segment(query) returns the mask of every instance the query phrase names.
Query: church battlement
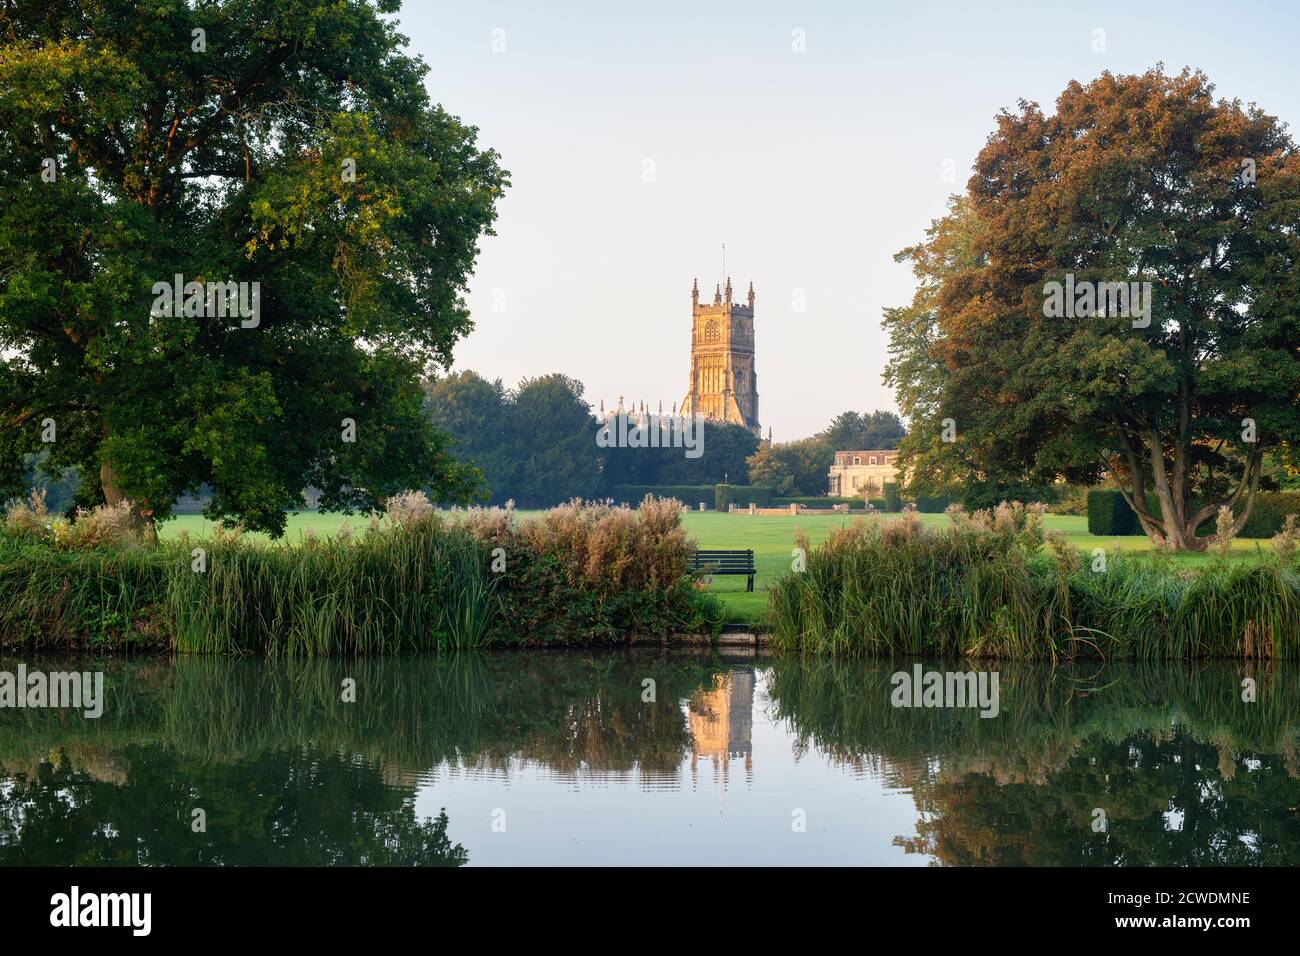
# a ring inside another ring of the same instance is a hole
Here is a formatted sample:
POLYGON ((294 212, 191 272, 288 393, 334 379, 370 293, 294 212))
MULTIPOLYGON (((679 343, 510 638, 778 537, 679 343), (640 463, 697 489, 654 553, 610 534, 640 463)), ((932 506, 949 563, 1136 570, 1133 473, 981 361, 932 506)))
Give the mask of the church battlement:
POLYGON ((754 358, 755 354, 754 319, 755 292, 751 281, 744 304, 734 301, 730 277, 716 287, 712 303, 701 302, 698 281, 693 282, 692 302, 691 366, 688 392, 681 405, 681 413, 744 426, 761 437, 754 358))
POLYGON ((688 393, 680 404, 674 403, 666 416, 663 402, 659 401, 657 415, 642 401, 626 408, 621 395, 617 407, 607 410, 604 400, 600 401, 598 418, 605 423, 621 414, 636 422, 654 419, 697 419, 741 425, 762 438, 758 409, 757 379, 754 364, 755 351, 754 316, 755 293, 751 281, 744 304, 734 301, 730 278, 716 287, 713 302, 700 302, 698 280, 694 282, 692 292, 691 361, 688 393))

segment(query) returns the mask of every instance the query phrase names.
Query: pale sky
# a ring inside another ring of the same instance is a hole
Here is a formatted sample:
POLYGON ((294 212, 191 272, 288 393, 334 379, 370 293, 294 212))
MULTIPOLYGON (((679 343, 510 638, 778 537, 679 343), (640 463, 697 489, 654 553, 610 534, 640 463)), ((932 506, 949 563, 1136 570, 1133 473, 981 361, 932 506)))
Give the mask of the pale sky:
POLYGON ((690 287, 696 275, 707 298, 720 278, 722 242, 737 295, 753 280, 760 418, 778 441, 810 436, 845 409, 897 408, 880 375, 888 356, 880 311, 910 300, 914 280, 891 255, 920 239, 951 193, 961 191, 998 110, 1027 98, 1050 108, 1069 80, 1089 81, 1105 70, 1136 74, 1162 61, 1170 73, 1188 65, 1205 70, 1221 96, 1251 101, 1293 126, 1300 120, 1299 14, 1294 4, 1151 3, 695 2, 411 2, 400 13, 400 26, 432 69, 427 83, 434 99, 480 131, 480 143, 498 150, 514 182, 500 206, 497 236, 485 239, 469 298, 477 329, 455 349, 455 366, 507 382, 560 370, 584 382, 588 401, 681 401, 689 370, 690 287), (1095 30, 1104 30, 1104 52, 1093 52, 1095 30), (805 52, 795 52, 796 30, 803 31, 805 52))

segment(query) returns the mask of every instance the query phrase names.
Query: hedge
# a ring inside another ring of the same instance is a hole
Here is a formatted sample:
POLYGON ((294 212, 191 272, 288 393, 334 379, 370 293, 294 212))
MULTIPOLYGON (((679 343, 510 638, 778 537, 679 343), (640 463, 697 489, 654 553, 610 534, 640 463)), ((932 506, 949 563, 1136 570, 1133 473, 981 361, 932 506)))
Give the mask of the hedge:
POLYGON ((917 495, 915 501, 917 512, 936 514, 945 512, 954 500, 949 497, 917 495))
POLYGON ((1257 494, 1249 517, 1239 536, 1245 538, 1271 538, 1282 530, 1287 514, 1300 514, 1300 492, 1266 492, 1257 494))
POLYGON ((771 507, 777 496, 774 488, 767 486, 719 484, 714 487, 715 508, 719 511, 727 511, 730 503, 735 502, 739 508, 747 508, 751 502, 761 507, 771 507))
POLYGON ((902 509, 902 499, 899 484, 895 482, 886 482, 883 486, 883 492, 884 510, 891 512, 900 512, 902 509))
MULTIPOLYGON (((1140 522, 1118 490, 1093 489, 1088 492, 1088 529, 1090 534, 1112 536, 1143 535, 1140 522)), ((1265 492, 1257 494, 1249 519, 1238 536, 1244 538, 1269 539, 1281 531, 1288 513, 1300 515, 1300 492, 1265 492)), ((1154 517, 1160 518, 1162 512, 1157 499, 1152 494, 1148 499, 1148 507, 1154 517)), ((1210 521, 1202 525, 1198 533, 1203 537, 1214 533, 1214 523, 1210 521)), ((1193 500, 1190 506, 1198 510, 1203 502, 1193 500)))
POLYGON ((1087 508, 1088 530, 1090 534, 1102 536, 1129 536, 1143 533, 1136 515, 1118 490, 1106 489, 1091 489, 1087 495, 1087 508))

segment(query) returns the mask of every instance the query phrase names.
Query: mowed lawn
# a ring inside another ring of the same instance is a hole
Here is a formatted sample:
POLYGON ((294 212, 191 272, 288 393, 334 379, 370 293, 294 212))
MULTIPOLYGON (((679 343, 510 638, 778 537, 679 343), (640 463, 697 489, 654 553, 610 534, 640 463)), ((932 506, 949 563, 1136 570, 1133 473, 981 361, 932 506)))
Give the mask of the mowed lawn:
MULTIPOLYGON (((804 530, 814 545, 826 539, 832 528, 856 521, 858 516, 823 515, 813 516, 765 516, 711 512, 691 512, 683 515, 683 524, 702 549, 753 549, 757 573, 754 593, 745 593, 746 581, 743 576, 716 576, 708 587, 725 602, 731 622, 752 624, 760 622, 765 601, 764 587, 791 567, 795 528, 804 530)), ((1148 553, 1151 545, 1144 536, 1106 538, 1088 534, 1084 516, 1047 515, 1046 527, 1065 533, 1068 540, 1089 553, 1096 547, 1148 553)), ((303 512, 289 515, 286 540, 298 544, 306 532, 322 537, 334 536, 345 522, 356 533, 366 529, 366 516, 303 512)), ((210 535, 211 523, 199 515, 181 515, 160 526, 160 537, 171 538, 187 530, 194 538, 210 535)), ((1272 551, 1268 541, 1240 539, 1234 542, 1234 556, 1252 558, 1272 551)), ((1193 566, 1211 560, 1208 554, 1176 555, 1177 564, 1193 566)), ((926 524, 945 525, 950 519, 944 515, 917 515, 926 524)), ((524 521, 536 512, 519 512, 524 521)), ((899 515, 883 515, 883 520, 897 520, 899 515)))

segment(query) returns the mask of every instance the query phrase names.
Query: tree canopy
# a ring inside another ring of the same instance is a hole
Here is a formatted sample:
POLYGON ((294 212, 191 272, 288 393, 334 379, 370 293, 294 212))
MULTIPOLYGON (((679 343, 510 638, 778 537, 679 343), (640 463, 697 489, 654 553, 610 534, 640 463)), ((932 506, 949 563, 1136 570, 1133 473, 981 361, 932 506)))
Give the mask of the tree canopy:
POLYGON ((829 472, 836 450, 894 450, 907 432, 899 416, 893 412, 882 410, 861 413, 850 410, 837 415, 826 429, 811 437, 788 442, 762 445, 749 457, 749 477, 754 484, 768 485, 785 495, 812 496, 823 495, 827 493, 829 472))
POLYGON ((508 180, 494 152, 476 146, 476 131, 431 102, 423 84, 426 66, 402 50, 407 40, 392 26, 393 0, 215 0, 209 3, 47 0, 6 4, 0 14, 0 479, 12 490, 22 479, 23 454, 48 448, 50 466, 78 466, 84 496, 113 503, 130 498, 143 518, 163 517, 178 494, 208 484, 214 493, 207 513, 279 534, 305 486, 320 488, 322 508, 367 507, 402 487, 434 487, 443 498, 464 498, 472 482, 424 416, 420 379, 430 366, 449 365, 452 345, 472 327, 462 293, 508 180))
POLYGON ((559 372, 523 380, 511 391, 498 380, 490 383, 470 370, 427 383, 427 412, 434 426, 456 439, 450 451, 464 463, 480 470, 487 500, 496 506, 512 500, 521 507, 545 507, 576 498, 596 498, 600 483, 599 452, 594 441, 598 424, 583 396, 583 384, 559 372))
POLYGON ((1070 83, 1050 116, 1028 101, 1000 115, 966 190, 922 244, 902 252, 921 282, 911 306, 885 312, 893 357, 886 373, 913 428, 901 447, 913 486, 967 476, 1029 485, 1061 477, 1090 483, 1107 474, 1117 481, 1153 542, 1179 549, 1201 547, 1196 531, 1226 505, 1234 509, 1238 531, 1247 519, 1267 453, 1285 457, 1300 437, 1300 155, 1282 123, 1255 106, 1217 99, 1205 75, 1187 70, 1173 77, 1159 68, 1137 76, 1104 75, 1087 85, 1070 83))

